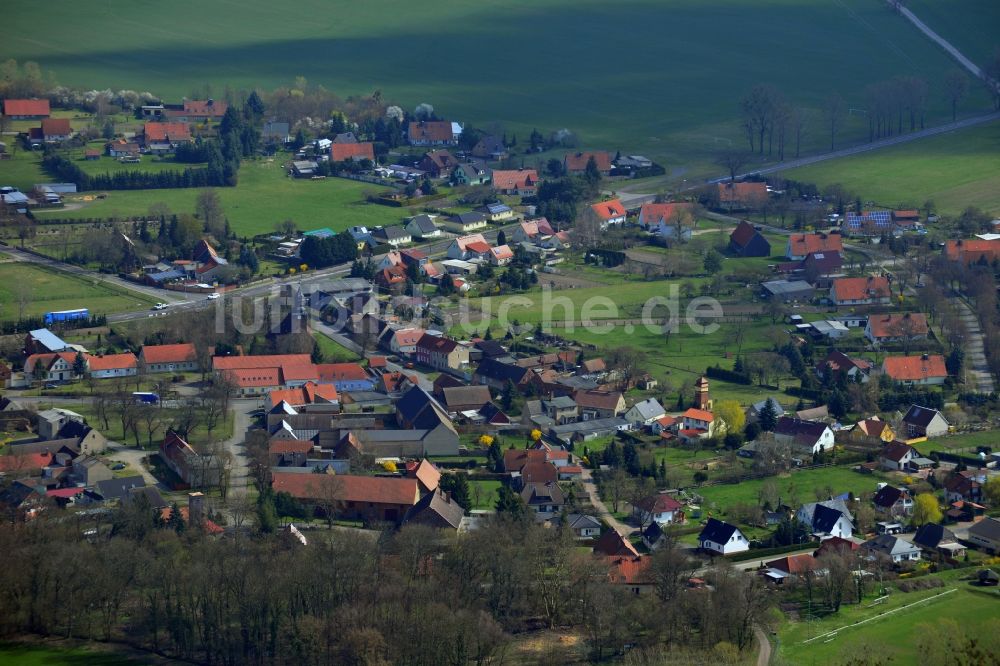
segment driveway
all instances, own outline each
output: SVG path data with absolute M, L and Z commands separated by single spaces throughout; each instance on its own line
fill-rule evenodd
M 622 536 L 627 537 L 636 531 L 634 528 L 623 523 L 613 516 L 611 512 L 601 499 L 598 493 L 596 485 L 592 477 L 591 470 L 585 468 L 582 473 L 581 478 L 585 491 L 600 517 L 606 521 L 612 528 Z
M 246 494 L 248 489 L 248 458 L 244 444 L 247 431 L 254 422 L 251 412 L 259 408 L 261 402 L 257 399 L 237 399 L 232 401 L 231 408 L 234 412 L 234 418 L 233 435 L 222 444 L 231 457 L 231 464 L 229 486 L 229 497 L 241 496 Z

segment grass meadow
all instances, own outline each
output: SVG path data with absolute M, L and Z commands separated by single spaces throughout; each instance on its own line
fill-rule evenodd
M 231 188 L 217 188 L 226 215 L 237 235 L 249 236 L 272 231 L 279 222 L 290 218 L 305 230 L 322 227 L 340 230 L 357 225 L 372 226 L 396 223 L 405 216 L 406 210 L 367 203 L 364 199 L 366 193 L 383 189 L 378 186 L 337 178 L 318 180 L 293 179 L 286 176 L 280 159 L 270 160 L 245 160 L 240 170 L 238 186 Z M 102 217 L 126 217 L 146 214 L 152 205 L 162 203 L 176 213 L 194 213 L 199 189 L 111 190 L 105 199 L 95 199 L 92 192 L 64 197 L 67 208 L 36 212 L 38 219 L 82 219 Z M 16 159 L 0 163 L 0 180 L 24 187 L 50 180 L 41 170 L 37 162 L 41 155 L 20 151 Z M 183 167 L 167 162 L 153 162 L 145 156 L 139 167 L 145 170 Z M 115 163 L 107 165 L 112 172 L 123 166 Z M 94 168 L 91 163 L 80 161 L 88 171 Z
M 970 587 L 965 581 L 956 585 L 909 593 L 894 592 L 884 603 L 871 607 L 871 597 L 860 605 L 842 606 L 840 612 L 816 621 L 786 623 L 780 631 L 780 656 L 784 663 L 808 666 L 850 662 L 850 656 L 871 658 L 872 654 L 888 656 L 892 663 L 915 664 L 921 661 L 916 642 L 925 626 L 933 626 L 942 618 L 951 619 L 972 634 L 987 621 L 1000 615 L 1000 594 Z M 832 637 L 803 643 L 810 638 L 924 599 L 957 587 L 955 592 L 856 627 L 845 628 Z
M 380 90 L 385 98 L 411 108 L 422 102 L 432 103 L 439 114 L 484 126 L 496 121 L 525 138 L 533 126 L 549 132 L 564 127 L 577 133 L 582 145 L 647 154 L 689 179 L 694 172 L 716 173 L 711 156 L 721 147 L 744 142 L 736 119 L 740 97 L 756 83 L 772 83 L 814 114 L 803 148 L 813 152 L 829 147 L 819 111 L 831 91 L 842 93 L 852 108 L 862 105 L 865 85 L 899 75 L 921 75 L 936 87 L 952 64 L 945 54 L 882 3 L 869 0 L 717 0 L 631 0 L 614 4 L 598 0 L 511 0 L 502 4 L 446 0 L 422 3 L 355 3 L 344 0 L 302 0 L 293 13 L 273 2 L 203 3 L 186 0 L 160 5 L 108 0 L 100 5 L 54 0 L 45 9 L 59 20 L 39 22 L 29 0 L 10 0 L 0 59 L 35 60 L 61 83 L 89 88 L 133 88 L 176 100 L 183 96 L 223 96 L 227 90 L 289 85 L 298 75 L 345 96 Z M 989 105 L 984 91 L 975 86 L 962 112 L 984 111 Z M 859 115 L 845 126 L 843 142 L 864 139 L 865 123 Z M 943 120 L 948 112 L 943 96 L 932 95 L 929 121 Z M 115 25 L 115 39 L 98 39 L 110 25 Z
M 980 64 L 992 55 L 995 49 L 1000 46 L 996 28 L 1000 23 L 1000 4 L 992 0 L 951 0 L 944 2 L 937 0 L 906 0 L 906 6 L 919 18 L 976 64 Z
M 703 509 L 717 513 L 718 507 L 731 507 L 737 504 L 757 504 L 759 491 L 766 481 L 774 481 L 782 502 L 794 506 L 807 502 L 816 501 L 819 492 L 825 500 L 830 494 L 837 495 L 853 491 L 857 495 L 876 492 L 876 483 L 885 479 L 881 474 L 862 474 L 845 467 L 825 467 L 796 471 L 777 477 L 744 481 L 736 484 L 722 484 L 700 488 L 696 491 L 704 498 Z
M 10 262 L 0 263 L 0 319 L 14 321 L 22 315 L 20 305 L 23 295 L 25 302 L 23 317 L 40 316 L 46 312 L 87 307 L 92 314 L 109 314 L 148 307 L 157 301 L 137 294 L 123 291 L 96 280 L 90 280 L 32 265 Z
M 15 666 L 135 666 L 141 663 L 126 656 L 84 645 L 73 647 L 58 647 L 53 645 L 20 643 L 1 643 L 0 648 L 0 664 Z
M 816 183 L 822 187 L 834 183 L 840 183 L 863 198 L 884 206 L 922 206 L 928 199 L 933 200 L 940 211 L 953 214 L 958 213 L 968 206 L 976 206 L 995 214 L 1000 213 L 1000 121 L 862 155 L 833 160 L 783 173 L 787 178 Z

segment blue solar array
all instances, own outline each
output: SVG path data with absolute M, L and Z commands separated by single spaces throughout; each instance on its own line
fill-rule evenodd
M 891 211 L 871 211 L 860 214 L 848 212 L 846 219 L 847 226 L 853 229 L 859 229 L 865 226 L 873 225 L 877 228 L 888 228 L 892 226 Z

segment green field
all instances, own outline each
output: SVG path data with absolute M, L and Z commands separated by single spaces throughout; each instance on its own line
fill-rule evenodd
M 343 96 L 381 91 L 384 97 L 411 109 L 420 102 L 432 103 L 439 114 L 484 126 L 496 120 L 525 139 L 532 126 L 548 131 L 569 127 L 585 145 L 641 152 L 676 167 L 680 159 L 701 158 L 703 170 L 718 171 L 704 159 L 724 145 L 744 142 L 736 117 L 740 97 L 757 83 L 774 83 L 798 104 L 817 112 L 805 142 L 809 151 L 829 147 L 818 112 L 831 90 L 840 92 L 853 108 L 861 105 L 866 83 L 917 73 L 936 85 L 953 63 L 941 51 L 877 0 L 718 0 L 633 0 L 616 4 L 597 0 L 511 0 L 502 4 L 444 0 L 422 3 L 394 3 L 303 0 L 291 15 L 284 7 L 260 0 L 231 3 L 199 3 L 187 0 L 160 5 L 111 0 L 97 6 L 66 0 L 53 0 L 45 9 L 59 21 L 38 22 L 34 2 L 11 0 L 5 10 L 6 26 L 0 59 L 35 60 L 64 84 L 93 88 L 149 90 L 170 99 L 211 93 L 221 98 L 226 89 L 273 88 L 302 76 Z M 843 140 L 863 138 L 864 119 L 856 116 L 845 129 Z M 947 111 L 940 95 L 931 95 L 930 121 L 942 120 Z M 963 110 L 984 110 L 989 102 L 977 87 Z M 116 27 L 114 40 L 100 39 L 110 24 Z
M 276 224 L 286 219 L 292 219 L 304 230 L 326 226 L 338 230 L 357 225 L 372 226 L 392 224 L 401 220 L 406 214 L 405 210 L 364 202 L 364 193 L 383 190 L 378 186 L 337 178 L 318 180 L 293 179 L 286 176 L 280 159 L 270 160 L 244 161 L 239 176 L 239 184 L 233 188 L 217 188 L 227 217 L 237 234 L 249 236 L 272 231 Z M 69 205 L 84 204 L 76 209 L 57 209 L 37 212 L 39 220 L 50 218 L 81 219 L 101 217 L 127 217 L 147 214 L 153 204 L 164 202 L 171 211 L 193 213 L 199 189 L 161 189 L 150 190 L 110 191 L 105 199 L 94 199 L 93 193 L 67 196 L 64 201 Z M 0 182 L 9 183 L 27 191 L 33 184 L 52 180 L 42 172 L 38 163 L 41 154 L 19 151 L 15 159 L 0 163 Z M 152 162 L 148 156 L 140 165 L 143 169 L 168 168 L 176 165 Z M 107 164 L 112 169 L 121 165 Z
M 358 355 L 349 350 L 330 338 L 320 333 L 314 333 L 314 338 L 323 355 L 323 359 L 325 363 L 345 362 L 352 362 L 360 360 Z
M 817 640 L 807 644 L 802 643 L 809 638 L 926 598 L 931 597 L 953 586 L 906 594 L 895 591 L 884 604 L 868 608 L 873 599 L 867 599 L 862 605 L 843 606 L 840 612 L 814 622 L 787 623 L 779 635 L 781 640 L 779 653 L 786 663 L 805 666 L 847 663 L 851 656 L 876 646 L 880 654 L 884 652 L 891 656 L 892 663 L 912 664 L 921 662 L 915 643 L 921 631 L 921 625 L 933 625 L 942 618 L 953 620 L 972 634 L 984 622 L 1000 615 L 1000 595 L 971 588 L 962 581 L 955 592 L 857 627 L 844 629 L 831 638 Z
M 825 186 L 834 183 L 840 183 L 863 198 L 884 206 L 922 206 L 928 199 L 933 200 L 941 212 L 958 213 L 968 206 L 977 206 L 988 212 L 1000 214 L 1000 121 L 987 125 L 966 129 L 863 155 L 834 160 L 781 173 L 786 177 Z
M 148 307 L 156 300 L 133 292 L 126 292 L 95 279 L 86 279 L 28 264 L 8 262 L 0 264 L 0 319 L 7 321 L 17 320 L 21 315 L 21 300 L 25 302 L 23 317 L 40 316 L 46 312 L 87 307 L 92 314 L 109 314 Z
M 719 507 L 730 507 L 737 503 L 756 504 L 758 500 L 757 494 L 765 481 L 770 480 L 774 482 L 783 502 L 795 506 L 805 502 L 816 501 L 815 490 L 824 491 L 828 486 L 834 495 L 851 492 L 857 495 L 866 492 L 875 492 L 877 483 L 883 480 L 882 474 L 861 474 L 846 467 L 827 467 L 793 472 L 787 475 L 771 479 L 756 479 L 733 484 L 723 484 L 701 488 L 696 491 L 706 500 L 703 508 L 710 509 L 712 503 Z
M 0 645 L 0 664 L 15 666 L 131 666 L 142 662 L 104 650 L 92 649 L 86 646 L 82 646 L 71 648 L 51 647 L 47 645 L 5 643 Z
M 990 0 L 906 0 L 905 5 L 921 20 L 942 37 L 958 49 L 975 64 L 980 65 L 991 56 L 1000 43 L 996 29 L 1000 22 L 1000 3 Z

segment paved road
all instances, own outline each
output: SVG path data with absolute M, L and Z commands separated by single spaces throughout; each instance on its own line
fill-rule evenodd
M 96 272 L 82 267 L 26 252 L 11 246 L 0 246 L 1 251 L 17 261 L 36 264 L 71 274 L 92 281 L 100 281 L 131 292 L 136 292 L 148 297 L 152 297 L 164 302 L 177 303 L 186 302 L 196 296 L 179 292 L 173 292 L 136 284 L 123 280 L 116 276 Z
M 600 517 L 604 519 L 612 528 L 622 536 L 629 537 L 636 529 L 621 522 L 613 516 L 611 512 L 601 499 L 598 493 L 596 485 L 593 479 L 591 470 L 584 468 L 581 477 L 584 488 L 590 500 Z
M 814 164 L 826 161 L 865 153 L 962 129 L 1000 120 L 1000 112 L 989 113 L 906 134 L 871 142 L 863 145 L 855 146 L 808 157 L 790 160 L 737 175 L 738 180 L 753 175 L 765 175 Z M 717 183 L 729 180 L 729 175 L 708 180 L 709 183 Z M 696 183 L 688 188 L 693 189 L 701 185 Z
M 222 444 L 230 455 L 229 497 L 241 496 L 247 494 L 249 473 L 248 458 L 244 444 L 246 434 L 253 422 L 252 412 L 260 407 L 261 401 L 257 398 L 252 399 L 236 399 L 231 402 L 234 415 L 233 435 Z

